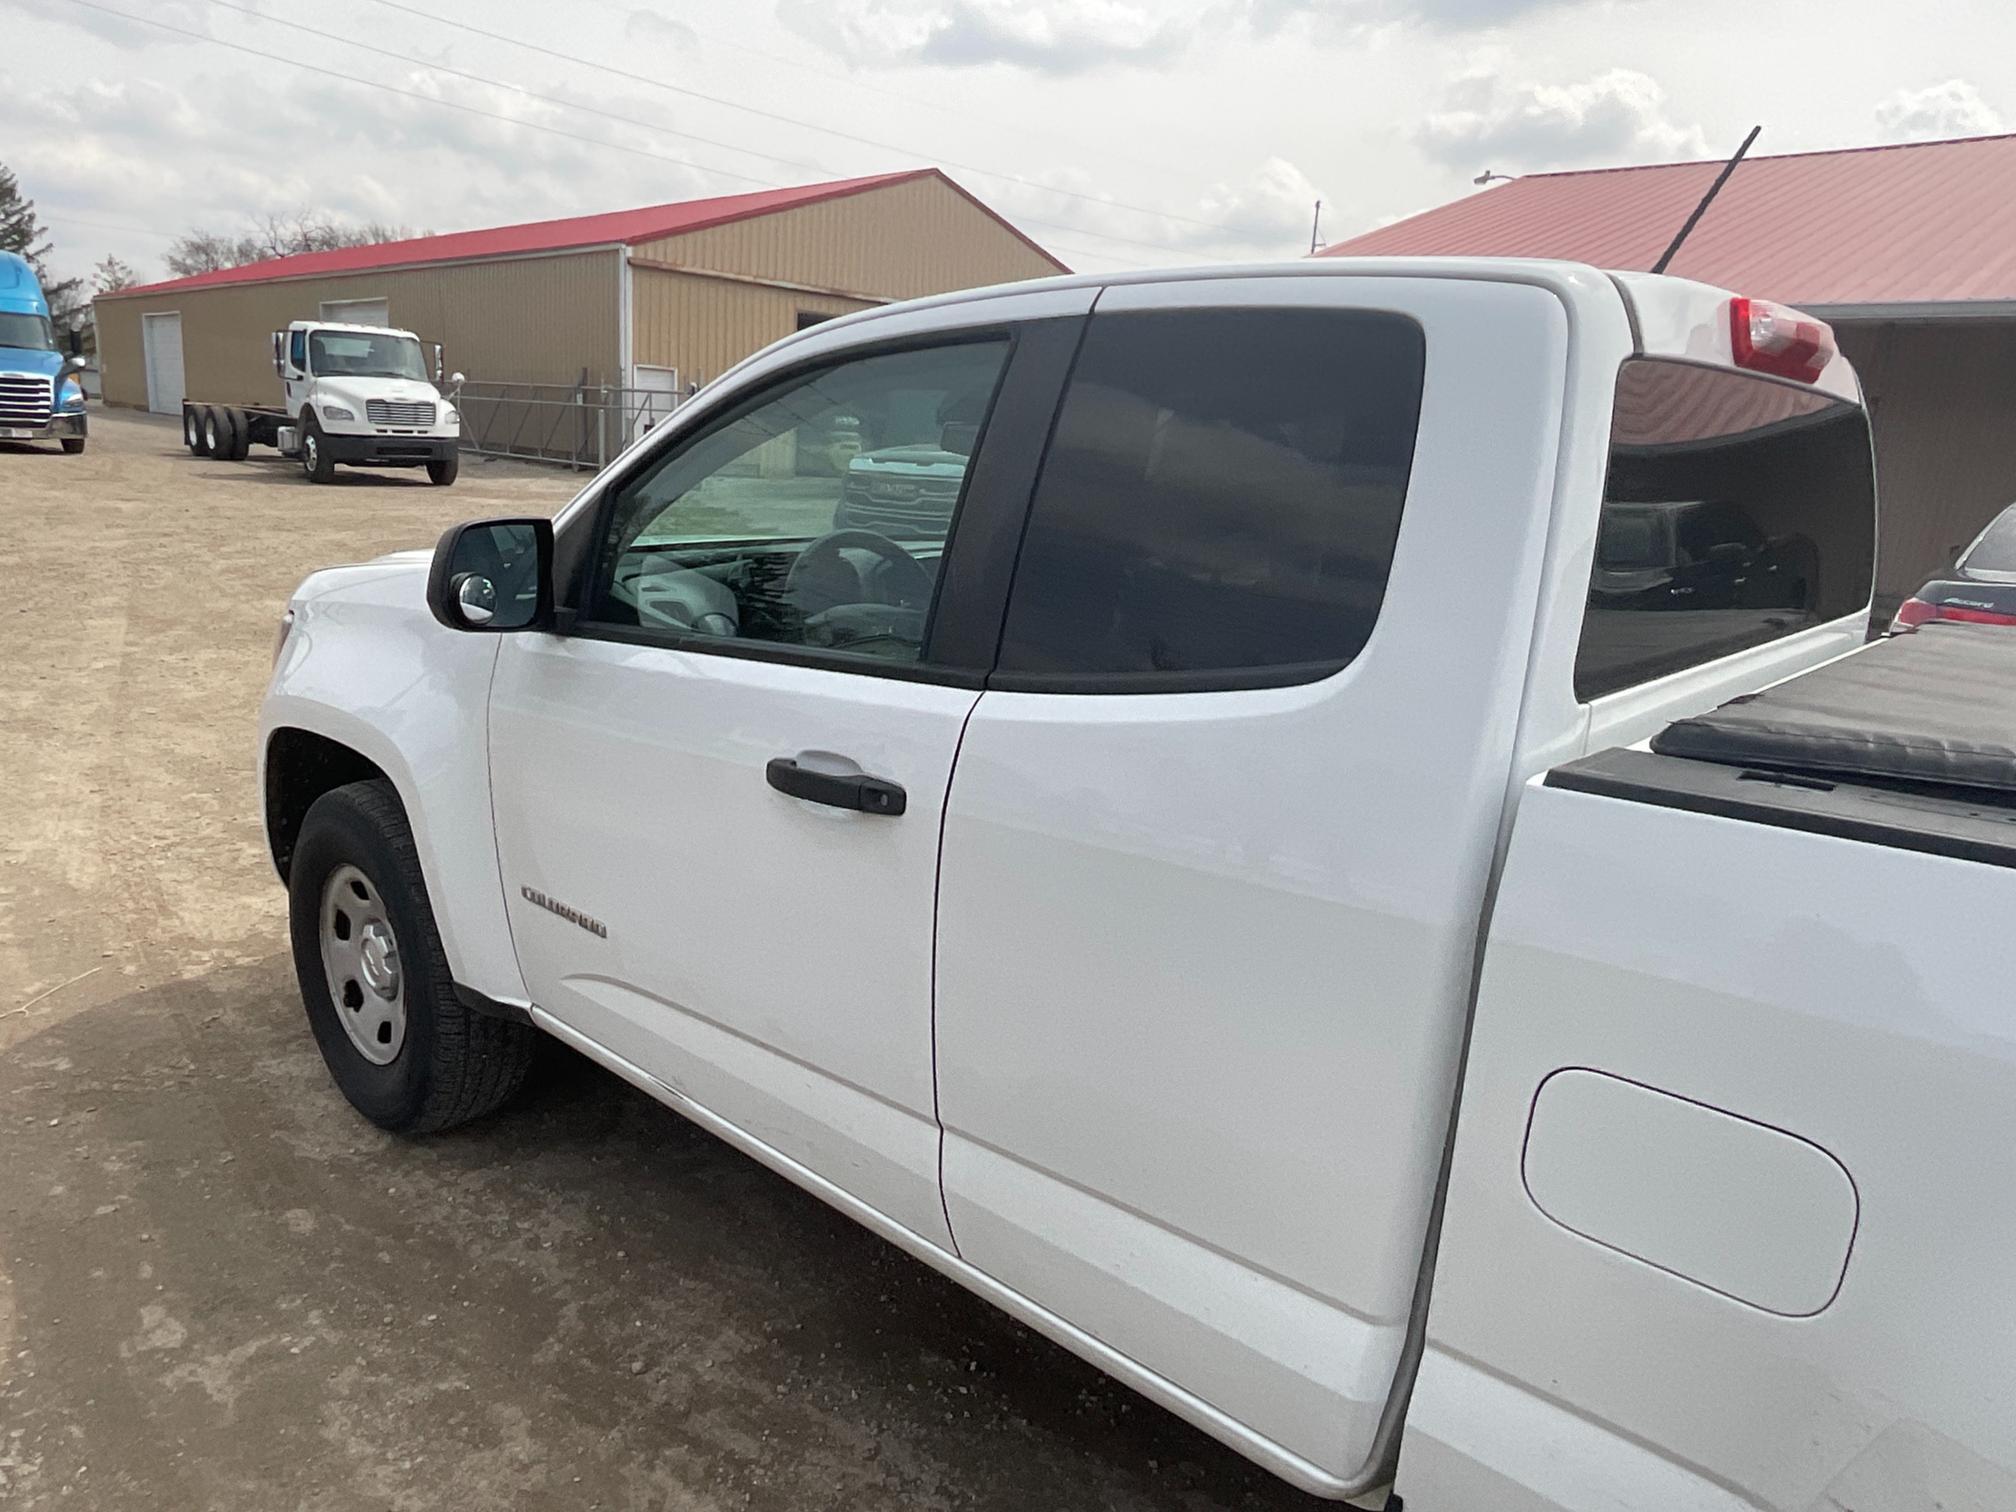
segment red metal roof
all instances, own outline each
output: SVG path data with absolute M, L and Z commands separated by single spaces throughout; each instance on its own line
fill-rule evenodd
M 633 245 L 803 206 L 924 177 L 938 176 L 1066 272 L 1063 264 L 936 168 L 921 169 L 482 230 L 450 233 L 290 256 L 125 289 L 98 298 L 119 298 L 225 285 L 321 276 L 452 261 L 475 260 L 620 244 Z
M 1748 158 L 1739 166 L 1676 257 L 1668 271 L 1745 293 L 1807 306 L 1854 306 L 2016 300 L 2016 134 L 1893 146 Z M 1321 256 L 1479 255 L 1563 258 L 1615 269 L 1650 269 L 1722 168 L 1717 161 L 1530 175 L 1330 247 Z

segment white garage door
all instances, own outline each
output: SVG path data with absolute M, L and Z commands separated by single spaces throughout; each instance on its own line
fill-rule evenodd
M 156 413 L 179 414 L 185 393 L 181 316 L 177 313 L 143 315 L 143 343 L 146 372 L 148 409 Z
M 320 319 L 332 322 L 384 327 L 389 325 L 388 303 L 385 298 L 359 300 L 327 301 L 320 304 Z

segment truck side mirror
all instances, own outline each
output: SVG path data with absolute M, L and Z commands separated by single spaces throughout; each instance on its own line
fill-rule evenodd
M 448 628 L 463 631 L 501 632 L 541 628 L 551 623 L 553 606 L 552 569 L 554 535 L 550 519 L 483 520 L 451 527 L 437 543 L 427 586 L 427 603 L 436 620 Z
M 434 380 L 437 385 L 441 383 L 444 373 L 444 355 L 443 346 L 439 343 L 434 343 L 432 348 L 434 359 Z
M 88 360 L 83 354 L 79 353 L 65 359 L 59 371 L 59 378 L 84 371 L 88 368 L 89 364 Z
M 285 356 L 287 336 L 285 332 L 277 331 L 271 333 L 272 360 L 276 374 L 284 379 L 286 371 Z

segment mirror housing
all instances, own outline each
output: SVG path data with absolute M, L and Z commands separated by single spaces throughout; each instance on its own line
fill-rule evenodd
M 444 365 L 444 350 L 442 344 L 437 342 L 432 344 L 432 348 L 434 363 L 434 380 L 437 385 L 442 382 L 445 370 Z
M 494 633 L 549 628 L 553 619 L 553 526 L 549 518 L 523 518 L 469 522 L 452 527 L 437 542 L 425 592 L 430 612 L 446 628 L 469 632 Z
M 58 382 L 64 377 L 85 371 L 89 365 L 88 360 L 83 354 L 79 353 L 67 357 L 61 366 L 58 376 Z

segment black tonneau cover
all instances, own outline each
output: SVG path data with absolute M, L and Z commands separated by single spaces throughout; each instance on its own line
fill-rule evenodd
M 2016 628 L 1934 622 L 1911 634 L 1892 638 L 1757 694 L 1740 697 L 1706 714 L 1674 723 L 1650 743 L 1658 754 L 1790 773 L 2016 794 Z
M 1652 752 L 1616 748 L 1556 769 L 1545 779 L 1550 787 L 2016 868 L 2016 629 L 1952 623 L 1928 625 L 1701 716 L 1676 722 L 1652 741 Z

